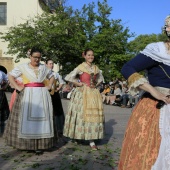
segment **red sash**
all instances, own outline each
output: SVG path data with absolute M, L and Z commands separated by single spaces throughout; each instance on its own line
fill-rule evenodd
M 44 83 L 34 82 L 30 83 L 24 84 L 24 87 L 45 87 Z

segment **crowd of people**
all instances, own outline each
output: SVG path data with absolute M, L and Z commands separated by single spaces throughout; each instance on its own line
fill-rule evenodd
M 117 78 L 117 79 L 106 84 L 106 83 L 101 84 L 100 89 L 99 89 L 101 93 L 103 103 L 107 105 L 116 106 L 118 106 L 122 108 L 132 108 L 139 100 L 142 94 L 142 91 L 138 92 L 135 94 L 131 95 L 129 91 L 127 82 L 126 80 Z
M 129 91 L 128 88 L 127 81 L 119 79 L 119 81 L 117 81 L 118 79 L 115 80 L 115 81 L 107 83 L 101 83 L 99 87 L 98 85 L 98 89 L 101 95 L 103 104 L 113 106 L 118 106 L 122 108 L 130 108 L 134 107 L 139 100 L 143 93 L 143 91 L 138 92 L 132 96 Z M 64 82 L 66 83 L 62 86 L 64 87 L 60 89 L 59 93 L 61 98 L 64 99 L 70 100 L 71 96 L 71 95 L 75 89 L 76 88 L 75 85 L 69 82 Z
M 143 93 L 143 91 L 137 92 L 136 94 L 132 95 L 131 95 L 129 91 L 127 82 L 124 78 L 120 79 L 118 78 L 113 81 L 106 83 L 101 83 L 98 87 L 99 91 L 101 95 L 103 104 L 113 106 L 118 106 L 122 108 L 130 108 L 134 107 L 141 97 Z M 60 94 L 61 98 L 70 100 L 72 92 L 75 90 L 75 86 L 71 83 L 67 82 L 66 83 L 60 91 Z
M 98 150 L 94 140 L 104 138 L 105 121 L 103 110 L 103 103 L 107 105 L 119 106 L 123 108 L 127 107 L 131 107 L 138 102 L 133 111 L 128 123 L 123 142 L 118 169 L 121 170 L 166 170 L 170 169 L 170 146 L 169 142 L 170 138 L 170 97 L 170 91 L 169 87 L 170 81 L 170 16 L 167 16 L 165 22 L 164 30 L 168 40 L 164 42 L 158 42 L 149 44 L 136 56 L 125 64 L 121 71 L 126 80 L 115 79 L 114 81 L 107 83 L 102 83 L 104 80 L 101 70 L 93 63 L 94 57 L 94 53 L 92 49 L 86 49 L 83 54 L 85 61 L 77 67 L 65 77 L 66 85 L 61 76 L 53 71 L 53 62 L 50 58 L 45 64 L 40 64 L 41 56 L 41 50 L 34 48 L 31 49 L 29 54 L 30 62 L 18 66 L 9 72 L 7 77 L 6 70 L 0 66 L 0 132 L 3 134 L 6 144 L 21 150 L 32 150 L 39 153 L 54 146 L 60 136 L 64 136 L 74 140 L 88 140 L 91 150 Z M 8 84 L 15 89 L 11 97 L 9 108 L 6 96 L 4 91 Z M 70 99 L 67 114 L 64 116 L 60 95 L 64 98 Z M 147 70 L 147 76 L 140 74 L 142 70 Z

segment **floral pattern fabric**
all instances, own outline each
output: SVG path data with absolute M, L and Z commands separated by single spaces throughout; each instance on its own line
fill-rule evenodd
M 119 165 L 118 170 L 151 170 L 151 168 L 154 164 L 157 158 L 160 146 L 161 136 L 160 137 L 159 126 L 159 122 L 160 112 L 156 107 L 157 101 L 153 100 L 149 98 L 143 98 L 137 105 L 133 111 L 129 121 L 127 127 L 124 140 L 123 142 Z
M 102 139 L 104 136 L 104 122 L 99 123 L 91 122 L 85 122 L 84 120 L 83 101 L 83 87 L 77 87 L 74 91 L 72 95 L 65 121 L 64 131 L 63 135 L 67 137 L 69 137 L 73 139 L 82 139 L 87 140 L 98 139 Z

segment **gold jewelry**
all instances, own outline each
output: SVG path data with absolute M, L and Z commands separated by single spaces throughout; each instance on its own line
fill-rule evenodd
M 91 67 L 92 67 L 92 63 L 91 65 L 86 62 L 86 64 L 90 66 Z
M 163 71 L 168 78 L 170 79 L 170 76 L 168 74 L 160 64 L 159 66 Z

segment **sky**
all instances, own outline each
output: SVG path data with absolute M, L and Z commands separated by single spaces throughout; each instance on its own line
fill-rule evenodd
M 161 28 L 163 27 L 165 18 L 168 15 L 170 15 L 170 1 L 168 0 L 107 0 L 108 5 L 112 8 L 112 12 L 110 16 L 111 19 L 121 19 L 122 23 L 121 24 L 125 26 L 123 27 L 128 27 L 130 31 L 131 32 L 135 33 L 136 36 L 143 34 L 153 34 L 151 33 L 157 34 L 161 33 Z M 75 9 L 80 9 L 82 8 L 84 4 L 88 4 L 92 2 L 95 2 L 96 6 L 98 0 L 67 0 L 66 5 L 72 6 L 74 10 Z M 104 0 L 100 0 L 101 3 Z

